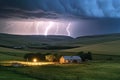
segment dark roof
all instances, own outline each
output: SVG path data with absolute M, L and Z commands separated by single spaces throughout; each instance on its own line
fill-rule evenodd
M 78 56 L 63 56 L 65 60 L 66 59 L 82 59 Z

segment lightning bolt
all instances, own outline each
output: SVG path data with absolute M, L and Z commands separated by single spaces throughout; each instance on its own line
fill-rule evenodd
M 36 34 L 39 35 L 39 28 L 40 22 L 36 22 Z
M 68 36 L 71 36 L 71 34 L 69 30 L 69 29 L 71 25 L 71 21 L 66 28 L 66 30 L 68 34 Z
M 35 27 L 36 35 L 39 35 L 39 28 L 40 22 L 33 22 L 33 26 Z
M 57 23 L 50 21 L 46 23 L 47 22 L 43 22 L 39 21 L 41 22 L 34 22 L 33 24 L 35 27 L 36 35 L 40 35 L 40 29 L 39 31 L 40 27 L 45 27 L 46 26 L 45 30 L 43 34 L 46 36 L 48 35 L 50 30 L 52 30 L 52 26 L 53 27 L 55 27 L 53 30 L 55 30 L 54 35 L 57 35 L 60 28 L 59 26 L 61 25 L 58 23 Z M 65 29 L 67 33 L 68 36 L 71 36 L 70 30 L 71 22 L 70 22 L 68 23 L 67 24 L 66 29 Z M 48 24 L 47 25 L 47 23 L 48 23 Z M 63 23 L 62 22 L 62 24 L 63 24 Z
M 52 27 L 54 23 L 53 22 L 49 22 L 49 24 L 46 29 L 44 35 L 47 36 L 49 31 Z

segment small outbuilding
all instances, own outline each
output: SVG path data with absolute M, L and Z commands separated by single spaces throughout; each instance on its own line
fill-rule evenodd
M 77 56 L 62 56 L 59 61 L 60 61 L 61 64 L 65 64 L 74 63 L 80 63 L 82 61 L 81 57 Z

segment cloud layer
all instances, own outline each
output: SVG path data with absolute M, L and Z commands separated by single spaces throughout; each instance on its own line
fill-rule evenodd
M 58 22 L 62 23 L 66 22 L 67 23 L 71 22 L 72 23 L 70 28 L 71 34 L 71 36 L 76 37 L 82 35 L 82 36 L 87 35 L 101 34 L 114 33 L 119 33 L 120 31 L 120 0 L 0 0 L 0 32 L 5 33 L 17 33 L 21 35 L 22 34 L 31 34 L 31 36 L 34 32 L 35 34 L 36 26 L 32 26 L 34 27 L 31 29 L 32 25 L 33 22 L 38 20 L 42 21 L 47 20 L 44 22 L 54 21 L 58 20 Z M 63 29 L 60 31 L 64 31 Z M 18 21 L 18 22 L 15 21 L 19 20 Z M 12 22 L 17 22 L 15 23 Z M 26 22 L 25 24 L 23 23 Z M 21 23 L 18 23 L 19 22 Z M 62 26 L 61 27 L 62 29 Z
M 3 18 L 26 18 L 24 19 L 31 18 L 54 18 L 52 19 L 61 18 L 67 18 L 71 17 L 78 18 L 120 18 L 120 0 L 51 0 L 53 1 L 49 0 L 0 0 L 0 17 Z

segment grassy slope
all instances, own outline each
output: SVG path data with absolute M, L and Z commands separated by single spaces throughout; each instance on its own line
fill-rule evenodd
M 0 47 L 0 60 L 22 60 L 24 55 L 24 54 L 29 53 L 28 51 L 24 51 L 12 49 Z
M 109 42 L 113 41 L 120 40 L 120 34 L 110 34 L 108 35 L 103 35 L 89 36 L 79 37 L 75 39 L 76 40 L 72 43 L 74 44 L 82 46 L 91 45 L 105 42 Z
M 53 35 L 49 36 L 46 37 L 44 36 L 39 35 L 41 36 L 37 35 L 27 35 L 21 36 L 23 35 L 19 36 L 21 35 L 14 35 L 4 34 L 0 34 L 0 45 L 15 46 L 22 46 L 35 45 L 33 44 L 38 45 L 40 45 L 46 43 L 47 44 L 59 42 L 64 41 L 72 40 L 73 38 L 66 36 L 51 36 Z
M 75 52 L 86 51 L 90 51 L 96 54 L 102 54 L 115 55 L 120 55 L 120 48 L 119 50 L 120 46 L 120 40 L 115 41 L 107 42 L 96 44 L 90 45 L 82 47 L 71 49 L 65 50 L 63 51 L 71 52 Z
M 63 46 L 66 45 L 77 45 L 82 47 L 79 48 L 77 48 L 65 50 L 62 51 L 68 52 L 73 52 L 86 51 L 90 51 L 94 53 L 95 54 L 103 54 L 116 55 L 120 55 L 120 49 L 119 51 L 120 44 L 119 46 L 120 42 L 120 34 L 111 34 L 113 35 L 109 35 L 93 36 L 82 37 L 72 40 L 71 42 L 71 40 L 66 42 L 66 41 L 64 42 L 60 40 L 62 42 L 58 43 Z M 11 43 L 16 44 L 16 43 L 21 44 L 27 43 L 26 41 L 28 40 L 29 43 L 29 41 L 34 44 L 35 44 L 37 41 L 39 46 L 39 42 L 44 41 L 40 39 L 42 38 L 38 38 L 38 36 L 17 36 L 5 34 L 1 34 L 0 44 Z M 16 59 L 16 57 L 23 57 L 24 55 L 25 54 L 31 52 L 38 52 L 47 53 L 52 51 L 48 50 L 38 50 L 40 49 L 36 50 L 28 49 L 30 51 L 24 51 L 18 50 L 7 48 L 0 47 L 0 55 L 3 55 L 1 56 L 1 60 L 4 59 L 2 60 L 8 59 L 7 56 L 9 57 L 13 57 L 10 59 Z M 48 41 L 46 39 L 46 42 L 49 42 L 49 40 L 51 40 L 55 43 L 54 44 L 58 45 L 55 40 L 56 40 L 55 37 L 51 38 L 50 36 Z M 59 39 L 63 39 L 64 38 L 59 37 L 57 41 L 59 41 Z M 65 55 L 65 53 L 63 53 L 59 52 L 61 54 Z M 35 37 L 35 39 L 31 39 L 34 37 Z M 58 52 L 58 51 L 56 52 L 57 54 Z M 54 53 L 53 50 L 52 52 Z M 70 53 L 72 54 L 74 53 Z M 2 42 L 3 40 L 3 43 Z M 5 40 L 5 43 L 4 42 Z M 32 41 L 34 42 L 31 42 Z
M 24 54 L 28 52 L 29 51 L 25 51 L 14 49 L 6 48 L 0 47 L 0 51 L 1 53 L 4 52 L 16 53 L 20 53 Z
M 12 56 L 4 54 L 0 54 L 0 61 L 2 61 L 13 60 L 13 61 L 16 60 L 23 60 L 23 58 L 21 57 Z
M 9 68 L 8 71 L 1 71 L 0 74 L 0 80 L 6 80 L 10 79 L 15 80 L 36 80 L 34 79 L 26 77 L 29 76 L 30 76 L 40 80 L 119 80 L 120 78 L 120 66 L 119 62 L 114 61 L 112 62 L 97 62 L 91 63 L 93 62 L 82 64 L 76 65 L 78 64 L 70 65 L 55 65 L 41 66 L 31 67 L 13 68 Z M 66 43 L 72 45 L 81 45 L 81 43 L 83 47 L 78 48 L 74 49 L 66 50 L 64 51 L 71 52 L 77 52 L 82 50 L 83 51 L 90 51 L 96 54 L 103 54 L 120 55 L 119 52 L 120 54 L 119 46 L 120 48 L 120 40 L 119 36 L 114 36 L 110 37 L 110 36 L 108 37 L 94 37 L 87 38 L 89 37 L 84 38 L 80 39 L 82 38 L 77 39 L 75 42 L 70 42 Z M 26 53 L 28 52 L 24 51 L 18 50 L 13 49 L 5 48 L 0 47 L 0 59 L 3 60 L 13 60 L 11 59 L 17 60 L 21 57 Z M 21 41 L 17 42 L 21 44 Z M 7 41 L 8 43 L 10 42 L 8 41 Z M 9 40 L 8 38 L 7 40 Z M 17 75 L 16 73 L 17 71 Z M 25 76 L 23 76 L 24 74 Z M 14 44 L 14 41 L 13 42 Z
M 10 71 L 5 71 L 7 70 L 0 69 L 0 80 L 35 80 L 37 79 L 30 78 L 24 75 L 20 75 Z
M 22 73 L 27 75 L 32 76 L 41 80 L 119 80 L 120 76 L 119 73 L 120 75 L 120 66 L 119 68 L 120 64 L 119 63 L 111 62 L 112 63 L 106 62 L 105 63 L 103 62 L 96 63 L 98 62 L 94 63 L 90 63 L 80 64 L 73 64 L 69 65 L 71 64 L 66 65 L 62 64 L 64 65 L 55 65 L 41 66 L 31 67 L 21 68 L 17 69 L 19 68 L 13 68 L 12 70 L 22 74 Z

